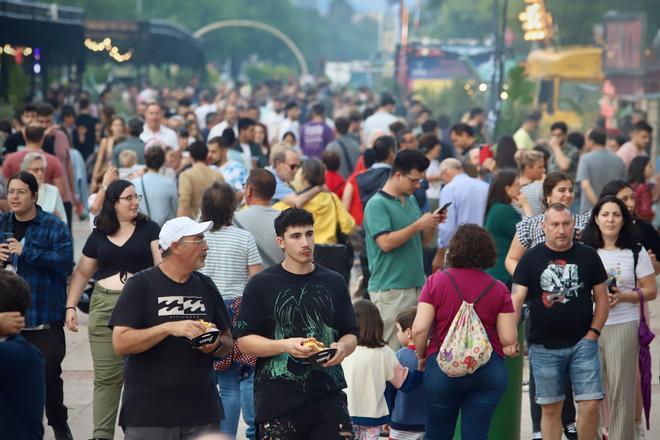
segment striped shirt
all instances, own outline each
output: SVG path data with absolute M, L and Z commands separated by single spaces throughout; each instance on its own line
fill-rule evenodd
M 526 248 L 531 248 L 541 243 L 545 243 L 546 239 L 545 234 L 542 228 L 542 223 L 544 218 L 544 214 L 530 217 L 523 217 L 522 221 L 516 224 L 516 233 L 521 244 Z M 584 214 L 572 214 L 575 225 L 576 236 L 578 236 L 587 224 L 591 216 L 591 211 L 586 211 Z
M 208 276 L 214 281 L 224 300 L 228 300 L 241 297 L 248 280 L 248 266 L 261 264 L 262 260 L 253 237 L 250 233 L 232 225 L 204 234 L 209 248 L 206 260 L 205 267 L 199 271 Z

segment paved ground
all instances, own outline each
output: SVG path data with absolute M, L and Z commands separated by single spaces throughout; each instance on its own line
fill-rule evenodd
M 79 333 L 73 333 L 65 329 L 67 340 L 67 354 L 63 364 L 65 388 L 65 402 L 69 409 L 69 421 L 75 440 L 89 439 L 92 434 L 92 404 L 93 372 L 90 350 L 87 335 L 87 316 L 79 312 Z M 652 329 L 658 336 L 652 345 L 653 367 L 653 398 L 655 405 L 652 409 L 652 429 L 647 434 L 647 439 L 660 439 L 660 385 L 659 381 L 660 351 L 660 300 L 651 303 Z M 525 386 L 523 396 L 522 434 L 521 440 L 531 439 L 531 420 L 529 416 L 529 400 Z M 88 222 L 76 222 L 74 226 L 75 248 L 75 255 L 79 255 L 89 230 Z M 52 430 L 47 426 L 45 439 L 53 439 Z M 121 430 L 117 428 L 115 439 L 122 439 Z M 496 440 L 510 440 L 508 439 L 492 439 Z M 239 435 L 240 440 L 245 436 Z M 635 364 L 631 360 L 631 367 Z

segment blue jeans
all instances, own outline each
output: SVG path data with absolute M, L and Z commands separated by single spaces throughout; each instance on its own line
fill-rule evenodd
M 239 418 L 241 410 L 243 411 L 243 418 L 248 427 L 246 431 L 246 437 L 249 439 L 254 439 L 255 433 L 254 419 L 253 382 L 254 372 L 250 367 L 246 367 L 233 362 L 228 370 L 220 372 L 216 371 L 216 380 L 219 387 L 221 401 L 224 412 L 224 418 L 220 423 L 221 432 L 231 435 L 235 437 L 237 433 Z
M 594 341 L 583 338 L 573 346 L 559 349 L 549 349 L 542 345 L 532 344 L 529 348 L 529 356 L 536 385 L 536 402 L 541 405 L 553 404 L 565 400 L 565 385 L 568 377 L 572 381 L 575 401 L 602 400 L 604 396 L 601 374 L 600 354 L 598 345 L 598 341 Z
M 481 367 L 472 374 L 461 377 L 449 377 L 438 366 L 435 354 L 428 357 L 423 380 L 424 393 L 427 415 L 425 440 L 451 440 L 454 435 L 457 418 L 460 411 L 462 420 L 461 427 L 462 439 L 477 440 L 487 440 L 492 416 L 507 387 L 508 381 L 508 374 L 503 360 L 498 354 L 493 353 L 489 362 Z

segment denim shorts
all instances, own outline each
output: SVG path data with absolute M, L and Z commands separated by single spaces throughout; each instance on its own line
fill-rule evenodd
M 536 403 L 542 405 L 556 403 L 565 400 L 565 383 L 568 376 L 572 380 L 575 401 L 602 400 L 604 396 L 601 374 L 600 356 L 598 342 L 583 338 L 572 347 L 557 349 L 549 349 L 542 345 L 532 344 L 529 349 L 529 355 L 536 385 Z

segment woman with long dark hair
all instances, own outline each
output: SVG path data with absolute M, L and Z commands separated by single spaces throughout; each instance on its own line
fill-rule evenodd
M 73 333 L 78 331 L 76 308 L 86 285 L 93 275 L 96 280 L 90 306 L 88 331 L 94 369 L 94 387 L 93 400 L 94 438 L 113 439 L 118 406 L 123 382 L 122 367 L 122 358 L 114 353 L 112 342 L 112 332 L 107 324 L 127 278 L 144 269 L 160 263 L 161 257 L 158 246 L 159 226 L 139 212 L 139 204 L 141 196 L 137 194 L 134 186 L 126 180 L 116 180 L 107 187 L 101 211 L 95 219 L 95 227 L 85 244 L 79 261 L 71 277 L 69 284 L 65 324 Z
M 501 169 L 496 172 L 490 185 L 486 207 L 484 227 L 493 237 L 497 254 L 497 260 L 495 266 L 486 270 L 490 275 L 508 285 L 512 276 L 505 270 L 505 258 L 516 231 L 515 226 L 522 219 L 521 215 L 512 207 L 513 202 L 519 204 L 526 215 L 531 215 L 531 209 L 525 196 L 521 193 L 518 175 L 515 169 Z
M 112 165 L 113 150 L 115 145 L 121 142 L 125 139 L 127 130 L 125 120 L 120 116 L 115 115 L 111 117 L 110 121 L 107 127 L 108 135 L 102 138 L 98 149 L 91 180 L 92 184 L 92 188 L 91 192 L 96 192 L 97 188 L 94 184 L 101 174 L 102 176 L 102 171 Z
M 616 180 L 608 183 L 601 192 L 600 197 L 611 195 L 615 196 L 623 201 L 632 217 L 637 236 L 641 245 L 646 249 L 653 264 L 656 275 L 660 274 L 660 264 L 657 260 L 657 256 L 660 255 L 660 237 L 654 227 L 649 223 L 638 218 L 633 188 L 629 183 L 622 180 Z
M 494 158 L 496 166 L 496 169 L 512 168 L 516 168 L 517 164 L 515 159 L 515 155 L 517 151 L 517 147 L 515 141 L 512 136 L 505 135 L 498 140 Z
M 642 295 L 644 302 L 655 300 L 657 293 L 656 288 L 655 273 L 650 259 L 644 248 L 638 242 L 632 217 L 623 201 L 615 196 L 610 195 L 601 198 L 593 208 L 591 219 L 583 231 L 582 238 L 584 243 L 596 249 L 608 273 L 610 310 L 609 315 L 599 339 L 599 345 L 602 358 L 603 372 L 606 386 L 609 418 L 608 436 L 613 439 L 635 439 L 636 369 L 630 367 L 631 361 L 637 358 L 639 349 L 638 332 L 640 317 L 639 302 Z

